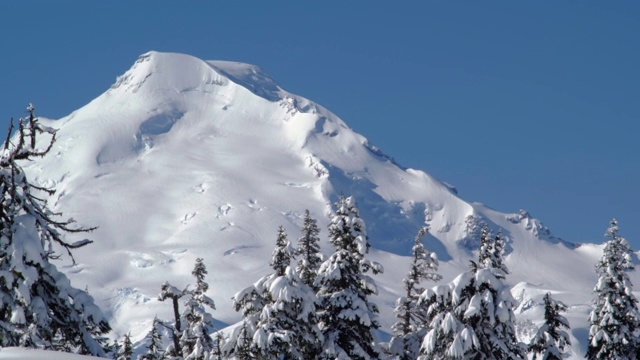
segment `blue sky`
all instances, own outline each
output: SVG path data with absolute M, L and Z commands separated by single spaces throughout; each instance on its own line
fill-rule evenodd
M 526 209 L 549 226 L 556 235 L 573 242 L 600 242 L 612 216 L 620 221 L 621 234 L 640 250 L 640 190 L 639 94 L 640 78 L 640 3 L 629 1 L 608 2 L 584 1 L 480 1 L 368 2 L 345 1 L 306 2 L 120 1 L 4 1 L 0 3 L 0 129 L 13 117 L 23 116 L 26 103 L 33 102 L 39 115 L 59 119 L 103 93 L 141 54 L 151 50 L 187 53 L 205 59 L 240 61 L 259 65 L 285 88 L 325 106 L 404 166 L 424 170 L 456 186 L 464 199 L 481 202 L 506 213 Z

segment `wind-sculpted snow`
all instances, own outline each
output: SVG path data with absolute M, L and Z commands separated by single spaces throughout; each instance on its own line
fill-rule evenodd
M 210 274 L 210 294 L 218 308 L 212 315 L 226 324 L 235 324 L 241 316 L 233 310 L 231 296 L 267 274 L 276 230 L 281 224 L 292 239 L 298 237 L 306 208 L 318 222 L 323 254 L 330 254 L 326 228 L 332 204 L 342 195 L 354 195 L 369 232 L 370 259 L 383 265 L 386 273 L 377 275 L 378 295 L 373 298 L 379 305 L 382 330 L 388 332 L 394 320 L 392 310 L 408 267 L 414 235 L 425 224 L 431 228 L 424 242 L 429 250 L 437 252 L 444 284 L 466 270 L 477 249 L 476 227 L 484 220 L 494 232 L 502 227 L 507 249 L 506 264 L 511 273 L 506 280 L 509 285 L 524 283 L 519 291 L 529 294 L 533 304 L 516 315 L 539 324 L 542 297 L 547 290 L 570 307 L 566 317 L 571 321 L 575 356 L 584 355 L 587 320 L 584 308 L 591 302 L 591 292 L 596 279 L 593 269 L 602 247 L 585 244 L 578 247 L 553 235 L 543 224 L 526 213 L 506 214 L 460 198 L 453 187 L 420 170 L 401 167 L 324 107 L 286 91 L 258 67 L 234 62 L 204 61 L 187 55 L 152 52 L 145 54 L 102 95 L 65 118 L 44 123 L 59 130 L 52 154 L 25 166 L 36 183 L 55 185 L 57 191 L 49 203 L 84 226 L 99 226 L 90 236 L 96 242 L 77 251 L 78 266 L 64 268 L 76 288 L 87 287 L 107 313 L 111 313 L 114 338 L 130 331 L 139 342 L 150 327 L 155 314 L 164 319 L 171 319 L 171 308 L 155 298 L 165 280 L 184 288 L 191 282 L 190 269 L 196 257 L 203 257 Z M 130 288 L 152 300 L 141 302 L 132 297 L 119 298 L 117 289 Z M 640 283 L 637 276 L 632 275 L 632 282 Z

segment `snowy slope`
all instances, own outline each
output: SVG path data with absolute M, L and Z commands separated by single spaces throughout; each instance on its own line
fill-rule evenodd
M 76 252 L 77 267 L 66 260 L 59 263 L 77 288 L 86 286 L 110 317 L 116 336 L 131 331 L 140 341 L 150 326 L 154 315 L 170 318 L 169 305 L 155 300 L 165 279 L 181 288 L 192 282 L 190 273 L 196 258 L 202 256 L 209 271 L 210 294 L 218 306 L 213 315 L 224 324 L 234 324 L 240 317 L 232 308 L 230 297 L 266 273 L 278 225 L 284 225 L 291 241 L 297 238 L 303 212 L 308 208 L 324 230 L 331 205 L 340 194 L 355 195 L 374 247 L 371 256 L 385 266 L 385 274 L 376 277 L 381 291 L 378 300 L 385 332 L 393 322 L 392 308 L 408 266 L 409 248 L 420 225 L 428 223 L 432 231 L 425 243 L 442 261 L 441 272 L 447 282 L 466 269 L 476 250 L 480 221 L 488 222 L 492 229 L 503 228 L 509 243 L 507 262 L 515 296 L 523 301 L 517 313 L 520 318 L 539 321 L 542 315 L 539 303 L 547 289 L 570 306 L 576 356 L 584 355 L 588 308 L 595 279 L 594 266 L 602 251 L 599 245 L 575 245 L 554 237 L 544 225 L 524 211 L 508 215 L 458 197 L 455 189 L 424 172 L 399 166 L 328 110 L 304 98 L 286 92 L 257 67 L 239 63 L 201 60 L 187 55 L 152 52 L 144 55 L 102 95 L 63 119 L 46 123 L 59 129 L 57 142 L 49 156 L 28 165 L 29 174 L 39 183 L 59 189 L 50 204 L 85 226 L 100 226 L 91 236 L 95 243 Z M 332 250 L 325 241 L 323 250 L 328 254 Z
M 96 359 L 95 357 L 72 354 L 60 352 L 40 350 L 20 348 L 0 348 L 0 360 L 41 360 L 45 359 L 50 360 L 87 360 Z

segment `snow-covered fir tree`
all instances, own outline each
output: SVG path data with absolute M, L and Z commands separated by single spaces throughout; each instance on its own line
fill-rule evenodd
M 0 150 L 0 186 L 2 193 L 0 208 L 0 347 L 16 346 L 51 349 L 100 356 L 105 356 L 104 347 L 107 341 L 102 337 L 110 330 L 110 326 L 90 295 L 85 291 L 72 287 L 68 278 L 50 263 L 50 259 L 58 259 L 61 255 L 54 253 L 54 248 L 61 249 L 73 259 L 71 250 L 87 245 L 92 241 L 82 240 L 74 243 L 66 242 L 63 233 L 77 233 L 92 230 L 74 226 L 74 220 L 59 220 L 60 214 L 50 210 L 43 196 L 53 194 L 55 190 L 35 185 L 29 181 L 20 164 L 45 155 L 51 149 L 56 137 L 55 130 L 39 124 L 31 104 L 28 108 L 29 117 L 18 121 L 17 133 L 12 137 L 13 122 L 3 146 Z M 46 133 L 50 140 L 44 148 L 38 148 L 37 137 Z
M 336 204 L 336 212 L 329 223 L 329 240 L 336 250 L 320 267 L 316 282 L 319 289 L 317 294 L 321 304 L 319 313 L 319 326 L 324 336 L 324 344 L 320 359 L 377 359 L 382 355 L 373 332 L 380 327 L 377 319 L 378 307 L 370 300 L 370 296 L 377 293 L 375 281 L 365 273 L 370 271 L 374 274 L 382 272 L 382 266 L 369 260 L 365 257 L 370 247 L 364 222 L 360 217 L 353 197 L 341 197 Z
M 119 341 L 116 339 L 109 347 L 109 357 L 115 360 L 118 360 L 118 358 L 122 351 L 122 347 Z
M 493 268 L 501 270 L 505 275 L 509 273 L 508 269 L 504 263 L 503 260 L 505 249 L 505 241 L 504 237 L 502 233 L 502 229 L 499 229 L 494 239 L 493 246 L 493 253 L 492 259 L 494 262 L 492 265 Z
M 602 257 L 595 268 L 599 277 L 594 289 L 595 297 L 593 301 L 593 309 L 590 315 L 589 343 L 587 355 L 587 359 L 637 359 L 640 354 L 640 341 L 638 337 L 640 314 L 638 310 L 638 301 L 632 293 L 632 284 L 626 271 L 634 270 L 632 259 L 632 252 L 626 240 L 618 235 L 619 230 L 617 220 L 613 219 L 605 235 L 609 239 L 605 245 Z
M 237 359 L 250 359 L 255 358 L 253 351 L 253 339 L 261 312 L 265 305 L 270 302 L 269 296 L 265 289 L 264 283 L 269 279 L 269 276 L 264 276 L 252 285 L 236 293 L 232 298 L 235 310 L 241 312 L 243 317 L 242 325 L 236 327 L 230 332 L 228 341 L 222 346 L 222 350 L 225 357 L 233 357 Z
M 322 336 L 317 326 L 316 312 L 317 298 L 312 288 L 302 282 L 291 263 L 295 250 L 288 241 L 284 229 L 280 226 L 271 262 L 274 272 L 264 283 L 265 291 L 270 301 L 262 308 L 253 341 L 258 358 L 265 359 L 312 359 L 316 357 L 322 345 Z
M 493 238 L 487 224 L 483 222 L 480 234 L 480 245 L 478 262 L 482 267 L 496 269 L 496 275 L 503 278 L 508 274 L 508 269 L 503 263 L 504 247 L 505 249 L 504 239 L 502 235 L 502 230 L 498 231 L 497 235 Z M 501 270 L 504 274 L 500 274 Z
M 213 300 L 205 294 L 209 287 L 208 283 L 204 279 L 207 271 L 202 258 L 197 258 L 192 274 L 196 279 L 196 289 L 186 291 L 186 299 L 184 303 L 185 309 L 181 316 L 183 322 L 185 326 L 180 339 L 180 344 L 182 355 L 186 360 L 200 360 L 207 359 L 214 345 L 214 341 L 209 334 L 213 332 L 214 326 L 214 320 L 212 316 L 205 308 L 215 309 L 215 305 Z
M 159 301 L 163 301 L 170 300 L 172 304 L 174 319 L 173 324 L 168 324 L 162 323 L 166 328 L 170 330 L 172 343 L 166 350 L 166 356 L 177 357 L 182 356 L 181 351 L 180 340 L 183 330 L 179 307 L 179 299 L 187 294 L 187 289 L 181 290 L 167 282 L 165 282 L 161 287 L 161 292 L 158 298 Z
M 478 263 L 472 262 L 470 271 L 461 274 L 447 285 L 441 285 L 427 290 L 421 295 L 418 306 L 425 307 L 430 320 L 429 329 L 422 343 L 420 359 L 523 359 L 525 355 L 524 347 L 516 338 L 514 309 L 515 303 L 509 288 L 502 282 L 506 274 L 505 268 L 498 267 L 502 260 L 494 257 L 502 255 L 493 250 L 495 245 L 488 232 L 483 228 Z
M 427 331 L 427 319 L 426 308 L 416 306 L 419 298 L 425 289 L 420 285 L 424 281 L 439 281 L 442 277 L 437 273 L 438 265 L 436 254 L 428 251 L 422 242 L 422 238 L 428 233 L 428 227 L 422 227 L 415 238 L 415 243 L 412 249 L 412 259 L 408 275 L 403 281 L 405 294 L 397 300 L 395 311 L 397 322 L 392 326 L 393 336 L 389 344 L 388 352 L 392 359 L 412 360 L 418 357 L 421 343 Z
M 298 240 L 298 246 L 296 250 L 296 257 L 298 260 L 298 265 L 296 269 L 303 283 L 311 287 L 316 291 L 318 290 L 314 285 L 318 270 L 322 261 L 322 257 L 320 253 L 319 236 L 319 228 L 316 220 L 311 217 L 309 210 L 305 210 L 304 218 L 303 220 L 302 235 Z
M 270 265 L 276 273 L 273 274 L 277 277 L 282 276 L 286 273 L 286 269 L 290 264 L 291 260 L 294 256 L 295 250 L 290 243 L 287 238 L 287 234 L 282 226 L 279 226 L 276 241 L 276 246 L 272 254 Z
M 223 349 L 225 341 L 226 338 L 224 333 L 220 331 L 219 331 L 215 333 L 214 338 L 214 345 L 211 351 L 209 360 L 223 360 L 224 358 L 224 353 Z
M 242 321 L 242 325 L 233 329 L 230 336 L 230 341 L 225 344 L 222 348 L 224 358 L 230 358 L 240 360 L 256 359 L 257 357 L 252 349 L 253 347 L 253 335 L 255 331 L 255 325 L 249 324 L 246 319 Z
M 164 353 L 162 343 L 162 337 L 157 327 L 161 325 L 159 320 L 156 316 L 153 321 L 151 330 L 148 333 L 145 338 L 148 342 L 148 345 L 146 347 L 147 351 L 142 355 L 138 356 L 138 360 L 160 360 L 164 358 Z
M 566 311 L 566 305 L 553 299 L 549 292 L 543 298 L 545 310 L 544 317 L 545 321 L 532 338 L 529 345 L 528 350 L 534 359 L 549 360 L 562 360 L 565 356 L 565 348 L 571 345 L 569 334 L 563 329 L 570 330 L 569 321 L 559 313 Z
M 131 339 L 130 333 L 126 333 L 123 338 L 122 345 L 119 349 L 117 353 L 116 359 L 119 360 L 130 360 L 132 359 L 133 351 L 133 345 Z
M 213 347 L 213 340 L 209 334 L 213 331 L 213 316 L 207 312 L 205 306 L 215 310 L 215 305 L 212 299 L 205 294 L 209 286 L 204 280 L 207 271 L 202 259 L 198 257 L 192 273 L 196 279 L 196 287 L 192 291 L 188 287 L 182 290 L 166 282 L 162 285 L 159 301 L 171 300 L 174 314 L 174 323 L 169 325 L 160 323 L 171 331 L 172 344 L 166 349 L 165 356 L 171 358 L 179 358 L 199 360 L 207 359 L 210 351 Z M 184 312 L 180 312 L 179 300 L 184 298 Z

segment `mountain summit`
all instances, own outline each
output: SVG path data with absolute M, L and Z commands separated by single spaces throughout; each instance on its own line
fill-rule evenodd
M 524 211 L 508 214 L 460 198 L 454 188 L 422 171 L 403 168 L 326 109 L 302 97 L 286 92 L 257 66 L 227 61 L 204 61 L 187 55 L 153 52 L 142 55 L 105 93 L 68 116 L 46 124 L 58 129 L 58 139 L 50 155 L 27 166 L 30 176 L 42 185 L 58 188 L 50 200 L 57 210 L 87 226 L 99 226 L 92 236 L 95 243 L 76 252 L 77 265 L 63 268 L 77 288 L 85 285 L 110 315 L 113 327 L 120 335 L 130 330 L 144 335 L 155 314 L 169 318 L 170 308 L 156 300 L 162 282 L 189 285 L 193 260 L 202 256 L 210 274 L 211 294 L 219 309 L 212 315 L 228 325 L 236 322 L 241 316 L 233 311 L 230 296 L 265 274 L 279 224 L 285 227 L 291 241 L 298 237 L 305 208 L 320 222 L 323 252 L 331 252 L 325 231 L 331 206 L 341 194 L 354 195 L 367 226 L 375 260 L 385 265 L 385 274 L 377 277 L 380 293 L 376 299 L 380 307 L 382 328 L 387 332 L 393 320 L 393 304 L 401 290 L 401 281 L 408 268 L 408 257 L 416 231 L 425 224 L 431 228 L 425 245 L 439 256 L 445 282 L 468 267 L 468 261 L 475 258 L 481 221 L 494 230 L 503 229 L 508 249 L 506 260 L 514 295 L 521 304 L 516 313 L 523 319 L 541 319 L 541 298 L 549 289 L 572 306 L 568 315 L 574 330 L 574 350 L 585 346 L 588 308 L 595 279 L 593 269 L 602 248 L 592 245 L 576 245 L 557 238 L 542 223 Z

